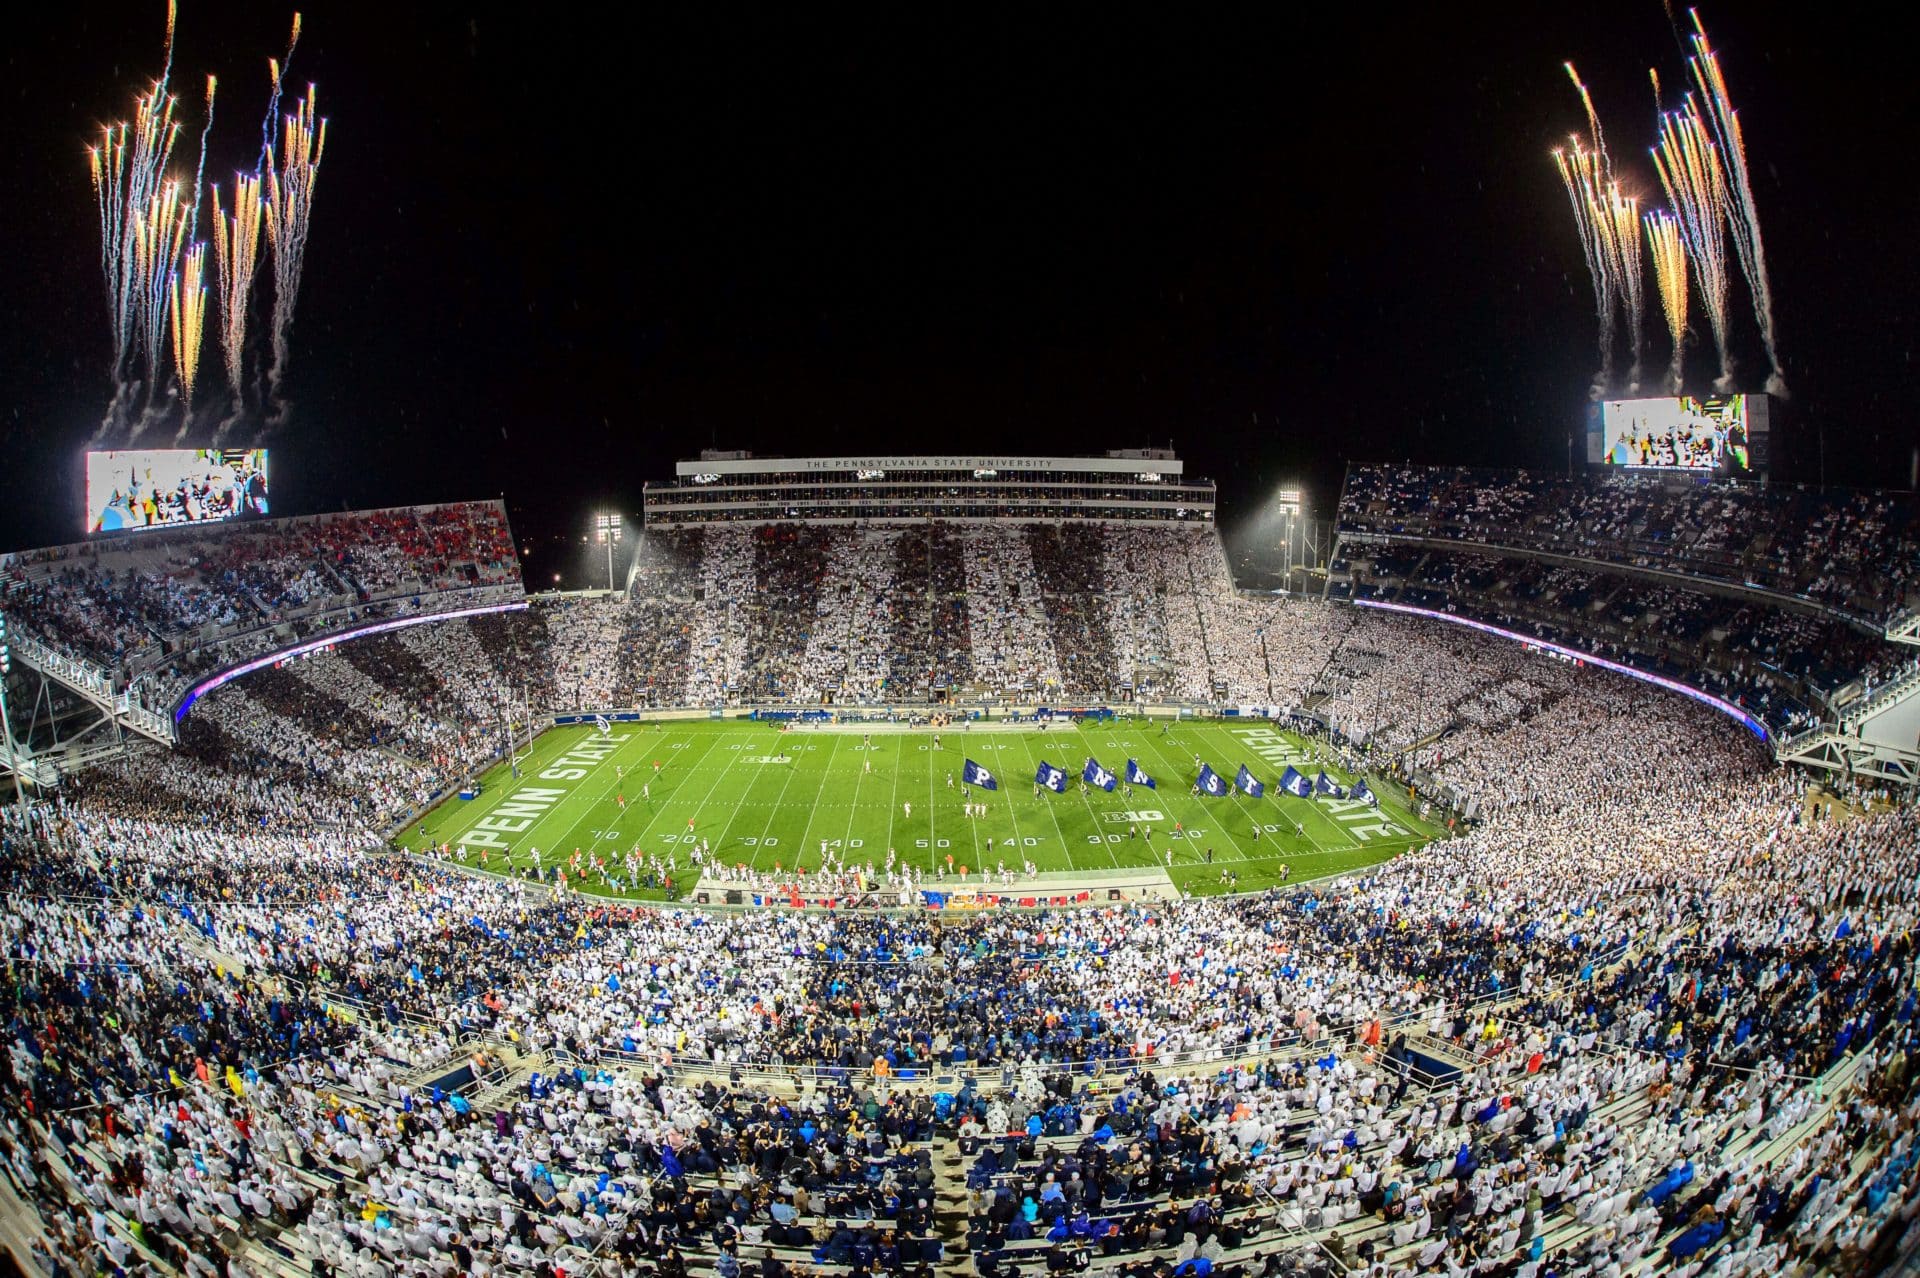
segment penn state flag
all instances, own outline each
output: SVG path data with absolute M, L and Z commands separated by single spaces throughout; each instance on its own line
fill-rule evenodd
M 1217 797 L 1226 795 L 1227 789 L 1227 783 L 1207 765 L 1203 764 L 1198 779 L 1198 786 L 1203 793 Z
M 1298 797 L 1307 797 L 1313 793 L 1313 782 L 1291 766 L 1288 766 L 1280 781 L 1280 785 L 1285 792 Z
M 988 790 L 998 790 L 997 780 L 991 772 L 968 758 L 963 764 L 962 780 L 964 784 Z
M 1254 798 L 1262 797 L 1264 793 L 1264 786 L 1253 775 L 1244 764 L 1240 767 L 1234 783 L 1242 792 Z
M 600 734 L 605 735 L 610 734 L 611 729 L 611 725 L 608 719 L 602 714 L 596 714 L 594 717 L 594 723 Z
M 1090 756 L 1083 771 L 1083 781 L 1109 792 L 1114 790 L 1117 780 L 1115 775 L 1107 771 Z
M 1378 807 L 1378 800 L 1363 779 L 1355 782 L 1349 793 L 1348 798 L 1366 802 L 1374 807 Z
M 1157 788 L 1153 778 L 1140 769 L 1135 759 L 1129 757 L 1127 761 L 1125 779 L 1129 784 L 1142 785 L 1150 789 Z
M 1340 799 L 1347 797 L 1347 792 L 1321 769 L 1314 780 L 1314 787 L 1317 794 Z
M 1042 760 L 1038 766 L 1035 777 L 1037 783 L 1057 793 L 1064 793 L 1066 789 L 1065 772 Z

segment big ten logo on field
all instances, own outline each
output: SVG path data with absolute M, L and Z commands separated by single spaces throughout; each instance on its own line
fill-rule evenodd
M 1144 809 L 1101 813 L 1102 820 L 1111 824 L 1147 824 L 1157 822 L 1163 822 L 1167 819 L 1164 813 L 1158 810 Z

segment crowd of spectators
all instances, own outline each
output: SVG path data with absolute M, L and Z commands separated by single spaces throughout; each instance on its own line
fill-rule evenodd
M 997 696 L 1022 700 L 1037 697 L 1044 700 L 1062 693 L 1062 675 L 1030 546 L 1017 528 L 981 524 L 963 530 L 970 646 L 975 682 Z
M 514 584 L 520 581 L 517 556 L 500 502 L 479 502 L 186 528 L 0 556 L 0 602 L 19 625 L 48 642 L 110 666 L 141 669 L 216 634 L 276 625 L 315 611 L 347 608 L 390 597 Z
M 928 700 L 937 689 L 958 690 L 976 684 L 969 615 L 967 546 L 964 530 L 937 524 L 904 532 L 899 543 L 894 583 L 887 591 L 891 630 L 884 640 L 886 672 L 884 698 L 912 701 Z
M 1658 569 L 1800 597 L 1853 618 L 1881 624 L 1909 607 L 1908 592 L 1920 569 L 1920 530 L 1909 493 L 1832 490 L 1683 474 L 1586 471 L 1573 475 L 1435 467 L 1365 466 L 1350 470 L 1339 513 L 1339 531 L 1464 542 L 1565 554 L 1572 558 Z
M 1600 1275 L 1641 1258 L 1679 1273 L 1702 1255 L 1751 1269 L 1793 1258 L 1879 1255 L 1913 1220 L 1913 1050 L 1920 832 L 1912 807 L 1812 824 L 1800 781 L 1767 767 L 1737 726 L 1693 703 L 1417 620 L 1235 601 L 1240 646 L 1352 719 L 1370 704 L 1447 706 L 1431 771 L 1484 799 L 1484 824 L 1345 881 L 1256 896 L 959 917 L 645 909 L 371 851 L 382 829 L 492 743 L 485 721 L 510 700 L 498 654 L 540 655 L 562 632 L 551 613 L 439 623 L 250 675 L 202 699 L 183 753 L 145 753 L 83 775 L 27 817 L 0 817 L 7 890 L 8 1164 L 50 1224 L 48 1246 L 202 1272 L 320 1267 L 327 1272 L 672 1272 L 675 1258 L 725 1276 L 738 1267 L 914 1272 L 963 1240 L 983 1276 L 1042 1259 L 1041 1242 L 1118 1272 L 1163 1273 L 1201 1257 L 1220 1267 L 1362 1263 L 1377 1270 Z M 970 1194 L 943 1232 L 933 1145 L 962 1148 Z M 801 1098 L 726 1081 L 735 1070 L 825 1070 Z M 1805 1083 L 1843 1067 L 1856 1082 L 1837 1107 Z M 885 1082 L 950 1073 L 944 1100 Z M 1440 717 L 1393 718 L 1396 743 Z M 1434 1090 L 1411 1080 L 1452 1061 Z
M 1595 570 L 1456 548 L 1380 548 L 1357 545 L 1346 548 L 1335 596 L 1402 603 L 1470 617 L 1688 683 L 1737 704 L 1781 731 L 1805 722 L 1865 679 L 1884 679 L 1912 662 L 1907 650 L 1830 613 L 1782 608 L 1753 596 L 1733 596 Z
M 748 615 L 754 601 L 755 558 L 754 529 L 746 527 L 705 529 L 703 552 L 699 562 L 695 601 L 690 613 L 685 694 L 692 705 L 718 705 L 737 695 L 744 687 L 749 648 Z
M 813 624 L 796 674 L 795 689 L 802 700 L 818 700 L 827 696 L 854 702 L 883 700 L 890 670 L 889 655 L 894 627 L 892 607 L 898 585 L 895 571 L 903 535 L 895 528 L 850 531 L 834 539 L 827 553 L 822 578 L 813 609 Z
M 1105 623 L 1105 595 L 1112 591 L 1129 591 L 1126 581 L 1110 579 L 1106 572 L 1104 527 L 1091 523 L 1029 524 L 1025 534 L 1050 640 L 1060 671 L 1062 694 L 1067 697 L 1105 699 L 1113 694 L 1118 670 L 1113 639 Z
M 822 1063 L 858 1076 L 940 1066 L 986 1072 L 987 1084 L 964 1091 L 943 1132 L 1069 1137 L 1077 1158 L 1023 1169 L 1016 1136 L 976 1186 L 974 1242 L 988 1256 L 1059 1228 L 1105 1255 L 1225 1254 L 1267 1237 L 1367 1231 L 1370 1254 L 1399 1247 L 1405 1264 L 1515 1256 L 1562 1218 L 1588 1250 L 1652 1244 L 1694 1227 L 1699 1208 L 1643 1214 L 1634 1200 L 1686 1161 L 1735 1223 L 1774 1175 L 1722 1157 L 1730 1132 L 1785 1134 L 1805 1111 L 1803 1077 L 1911 1024 L 1917 832 L 1910 810 L 1842 825 L 1802 826 L 1791 781 L 1760 776 L 1723 727 L 1680 704 L 1594 751 L 1658 753 L 1661 785 L 1624 793 L 1596 771 L 1559 805 L 1521 796 L 1497 822 L 1326 893 L 930 923 L 856 916 L 659 914 L 530 899 L 519 885 L 353 859 L 350 840 L 286 824 L 249 835 L 121 812 L 168 801 L 110 777 L 9 828 L 9 854 L 48 897 L 14 909 L 40 944 L 85 946 L 95 992 L 54 1002 L 155 1025 L 124 1054 L 67 1025 L 60 1041 L 88 1046 L 85 1067 L 25 1039 L 12 1064 L 40 1117 L 77 1098 L 91 1106 L 47 1129 L 95 1210 L 142 1222 L 141 1243 L 166 1255 L 273 1225 L 298 1235 L 302 1256 L 371 1255 L 428 1272 L 458 1244 L 508 1266 L 572 1246 L 636 1261 L 662 1249 L 755 1251 L 788 1241 L 854 1262 L 863 1241 L 807 1211 L 816 1194 L 834 1214 L 893 1222 L 891 1267 L 909 1268 L 903 1241 L 926 1247 L 920 1144 L 934 1134 L 925 1111 L 871 1121 L 839 1093 L 777 1115 L 759 1098 L 667 1085 L 636 1062 Z M 224 1018 L 262 1000 L 267 976 L 285 990 L 331 987 L 452 1051 L 475 1032 L 582 1065 L 581 1075 L 479 1116 L 391 1082 L 422 1045 L 380 1036 L 376 1053 L 308 999 L 230 1028 Z M 1474 1064 L 1449 1090 L 1419 1095 L 1365 1061 L 1380 1024 L 1454 1043 Z M 145 966 L 176 965 L 213 1019 L 205 1044 L 165 1032 L 186 1004 L 120 992 L 115 964 L 137 949 Z M 1035 1099 L 1030 1075 L 1044 1061 L 1167 1062 L 1111 1095 Z M 1291 1045 L 1278 1065 L 1181 1076 L 1182 1059 Z M 1566 761 L 1514 743 L 1513 772 L 1552 776 Z M 785 1154 L 808 1123 L 820 1141 L 812 1174 Z M 249 977 L 219 977 L 193 945 L 245 962 Z M 323 1166 L 353 1186 L 349 1201 L 297 1174 Z M 1587 1122 L 1596 1111 L 1630 1096 L 1656 1099 L 1630 1116 Z M 1861 1125 L 1910 1130 L 1913 1114 L 1895 1104 Z M 1841 1151 L 1814 1143 L 1800 1172 L 1835 1166 Z M 753 1165 L 761 1188 L 700 1179 Z M 656 1211 L 691 1195 L 702 1224 Z M 1785 1176 L 1768 1215 L 1789 1205 L 1799 1181 Z M 136 1045 L 182 1043 L 168 1064 Z M 1020 1223 L 1000 1216 L 1009 1176 Z M 861 1175 L 837 1182 L 855 1143 Z M 1774 1241 L 1750 1218 L 1744 1242 Z

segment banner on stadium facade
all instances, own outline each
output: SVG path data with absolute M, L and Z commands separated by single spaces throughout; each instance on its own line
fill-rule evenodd
M 804 458 L 707 457 L 676 462 L 677 477 L 761 474 L 772 475 L 811 473 L 894 471 L 977 471 L 1062 472 L 1121 475 L 1153 474 L 1176 478 L 1184 473 L 1184 461 L 1170 457 L 1047 457 L 996 455 L 876 455 Z

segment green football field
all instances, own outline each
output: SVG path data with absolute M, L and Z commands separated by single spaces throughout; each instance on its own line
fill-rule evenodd
M 1277 781 L 1289 763 L 1311 776 L 1322 767 L 1344 786 L 1353 776 L 1325 763 L 1313 743 L 1263 724 L 1116 722 L 1025 731 L 945 729 L 938 733 L 879 725 L 781 732 L 776 725 L 743 721 L 676 721 L 549 729 L 520 757 L 518 777 L 503 763 L 485 775 L 479 798 L 447 800 L 395 840 L 410 851 L 443 844 L 468 850 L 468 863 L 499 871 L 565 861 L 577 850 L 615 862 L 633 848 L 677 860 L 676 895 L 693 885 L 688 843 L 704 839 L 723 861 L 768 870 L 819 867 L 823 841 L 848 864 L 885 866 L 887 851 L 923 868 L 930 888 L 949 856 L 974 873 L 1031 860 L 1042 873 L 1157 866 L 1186 892 L 1250 891 L 1278 881 L 1287 866 L 1292 881 L 1331 875 L 1384 860 L 1435 835 L 1384 783 L 1373 782 L 1382 804 L 1283 795 Z M 1267 788 L 1264 798 L 1194 796 L 1196 755 L 1230 783 L 1244 763 Z M 1111 792 L 1081 786 L 1080 773 L 1089 754 L 1117 775 L 1133 757 L 1158 785 Z M 1068 773 L 1068 792 L 1034 794 L 1034 775 L 1042 759 Z M 962 762 L 969 758 L 996 775 L 998 792 L 961 790 Z M 625 886 L 621 895 L 661 899 L 663 889 Z M 987 803 L 984 817 L 964 816 L 966 801 Z M 576 888 L 609 892 L 598 876 Z

